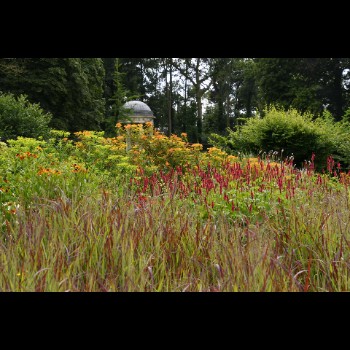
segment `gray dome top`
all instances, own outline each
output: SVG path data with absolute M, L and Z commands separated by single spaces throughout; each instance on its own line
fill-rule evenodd
M 132 115 L 135 116 L 149 116 L 153 117 L 153 113 L 148 105 L 143 102 L 139 101 L 127 101 L 123 106 L 124 109 L 129 109 Z

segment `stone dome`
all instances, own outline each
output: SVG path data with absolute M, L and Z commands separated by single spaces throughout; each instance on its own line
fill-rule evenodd
M 155 118 L 152 111 L 149 106 L 145 103 L 140 101 L 127 101 L 123 106 L 123 108 L 126 112 L 127 117 L 125 118 L 124 123 L 141 123 L 152 122 L 153 124 L 153 119 Z

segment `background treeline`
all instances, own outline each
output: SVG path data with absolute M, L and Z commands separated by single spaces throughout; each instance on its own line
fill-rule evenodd
M 254 115 L 264 116 L 266 107 L 275 106 L 283 110 L 293 108 L 302 113 L 309 112 L 315 117 L 321 116 L 327 109 L 336 123 L 342 120 L 350 108 L 350 58 L 345 58 L 0 58 L 0 91 L 7 94 L 12 93 L 15 97 L 25 93 L 30 103 L 38 103 L 44 112 L 51 114 L 50 127 L 69 131 L 90 130 L 105 130 L 107 135 L 113 133 L 120 106 L 129 99 L 138 99 L 148 104 L 156 116 L 155 125 L 167 134 L 187 132 L 189 141 L 207 143 L 211 134 L 228 135 L 227 128 L 236 129 Z

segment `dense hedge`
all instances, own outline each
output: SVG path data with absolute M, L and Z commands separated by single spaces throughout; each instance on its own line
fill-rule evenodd
M 326 167 L 327 157 L 331 154 L 336 161 L 340 161 L 344 168 L 349 167 L 350 161 L 350 124 L 345 120 L 336 123 L 327 111 L 322 117 L 316 118 L 309 114 L 302 114 L 293 108 L 285 112 L 274 107 L 265 111 L 266 115 L 262 118 L 258 116 L 248 119 L 244 125 L 238 127 L 236 130 L 228 129 L 228 137 L 220 136 L 216 134 L 211 135 L 210 141 L 213 145 L 218 146 L 233 154 L 240 152 L 254 154 L 270 153 L 274 152 L 282 158 L 294 156 L 295 165 L 300 166 L 306 161 L 310 160 L 314 152 L 316 166 L 319 170 Z
M 36 138 L 40 136 L 45 137 L 48 135 L 49 129 L 48 125 L 52 117 L 43 111 L 39 104 L 33 104 L 28 101 L 26 95 L 20 95 L 18 98 L 11 94 L 4 94 L 0 92 L 0 133 L 1 141 L 5 141 L 9 139 L 14 139 L 18 136 Z

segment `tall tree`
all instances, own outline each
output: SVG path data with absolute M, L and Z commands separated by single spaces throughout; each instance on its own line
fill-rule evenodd
M 105 71 L 104 88 L 104 95 L 103 95 L 106 102 L 105 110 L 105 114 L 107 121 L 112 115 L 112 107 L 113 103 L 112 96 L 114 95 L 115 91 L 114 75 L 115 73 L 115 64 L 116 58 L 102 58 L 104 66 Z
M 212 72 L 211 77 L 212 85 L 212 89 L 210 93 L 210 99 L 216 104 L 216 108 L 212 108 L 210 111 L 213 116 L 215 116 L 212 122 L 212 127 L 216 127 L 218 133 L 224 133 L 226 128 L 229 126 L 229 116 L 226 112 L 225 107 L 225 103 L 230 94 L 231 90 L 231 75 L 232 71 L 231 66 L 231 58 L 214 58 L 212 61 Z
M 240 107 L 244 110 L 246 118 L 250 118 L 255 111 L 259 109 L 259 106 L 257 98 L 256 68 L 255 59 L 247 58 L 245 59 L 241 59 L 240 62 L 241 69 L 240 70 L 242 77 L 240 88 L 237 92 L 237 96 L 240 102 Z
M 346 74 L 349 68 L 349 59 L 345 58 L 260 58 L 256 59 L 258 88 L 260 101 L 268 105 L 277 104 L 285 108 L 294 107 L 301 111 L 310 111 L 316 115 L 320 115 L 326 106 L 331 112 L 336 120 L 340 120 L 347 106 L 347 101 Z
M 168 106 L 168 125 L 169 133 L 168 131 L 169 136 L 173 133 L 174 129 L 174 121 L 173 110 L 172 112 L 173 106 L 172 107 L 173 101 L 172 102 L 173 89 L 173 83 L 172 78 L 173 80 L 172 62 L 172 58 L 167 59 L 167 64 L 169 71 L 169 81 L 167 92 Z
M 44 110 L 52 113 L 51 127 L 73 131 L 85 129 L 100 129 L 104 116 L 104 104 L 103 91 L 104 69 L 101 58 L 19 58 L 15 59 L 0 59 L 0 66 L 6 69 L 0 69 L 0 90 L 6 92 L 10 92 L 16 95 L 22 94 L 26 94 L 31 102 L 39 103 Z
M 211 83 L 209 78 L 210 76 L 210 58 L 183 58 L 181 59 L 173 60 L 173 65 L 187 80 L 191 82 L 195 97 L 197 109 L 197 142 L 202 142 L 203 122 L 203 108 L 202 99 L 205 93 L 209 90 Z
M 119 58 L 120 68 L 120 72 L 123 73 L 123 83 L 125 87 L 130 93 L 132 95 L 138 95 L 142 102 L 145 96 L 144 77 L 144 67 L 142 58 Z
M 258 91 L 258 96 L 261 104 L 271 105 L 276 103 L 282 107 L 287 108 L 291 106 L 294 96 L 291 87 L 291 83 L 293 79 L 293 73 L 296 69 L 296 60 L 289 58 L 256 58 L 257 69 Z
M 82 83 L 83 93 L 81 96 L 83 102 L 81 108 L 77 113 L 82 113 L 82 119 L 80 128 L 87 128 L 95 130 L 101 129 L 101 127 L 105 117 L 105 100 L 103 96 L 104 94 L 104 81 L 105 71 L 102 59 L 100 58 L 81 58 L 82 72 Z
M 324 69 L 322 76 L 322 81 L 323 88 L 322 95 L 324 103 L 330 104 L 328 108 L 334 116 L 336 120 L 340 120 L 344 113 L 347 107 L 346 98 L 347 91 L 345 79 L 346 71 L 350 68 L 349 63 L 349 59 L 343 58 L 330 58 L 322 61 Z

